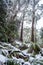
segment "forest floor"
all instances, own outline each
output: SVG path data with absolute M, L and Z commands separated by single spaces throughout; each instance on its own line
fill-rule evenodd
M 41 48 L 42 50 L 42 55 L 41 53 L 37 54 L 34 54 L 34 50 L 32 53 L 27 52 L 30 51 L 28 50 L 32 48 L 30 48 L 31 44 L 30 43 L 26 44 L 24 42 L 24 44 L 19 41 L 16 40 L 11 46 L 11 43 L 0 42 L 0 65 L 6 65 L 7 61 L 8 60 L 12 60 L 18 64 L 14 64 L 17 65 L 43 65 L 43 48 Z

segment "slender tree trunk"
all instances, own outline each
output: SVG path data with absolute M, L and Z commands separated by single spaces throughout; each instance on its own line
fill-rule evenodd
M 33 0 L 33 11 L 32 22 L 32 26 L 31 37 L 31 41 L 34 43 L 35 41 L 36 43 L 36 36 L 35 33 L 36 35 L 35 29 L 36 31 L 35 22 L 36 24 L 35 17 L 35 0 Z M 40 50 L 41 50 L 39 46 L 35 43 L 36 44 L 31 44 L 33 45 L 30 47 L 34 47 L 32 49 L 33 52 L 34 49 L 35 55 L 37 52 L 38 54 Z
M 23 23 L 22 21 L 21 30 L 20 37 L 20 41 L 23 42 Z
M 31 38 L 31 41 L 34 42 L 35 42 L 34 38 L 35 40 L 34 31 L 34 27 L 35 21 L 34 23 L 35 17 L 34 18 L 35 12 L 33 12 L 33 15 L 32 26 Z
M 35 29 L 34 31 L 35 27 L 34 28 L 35 20 L 35 0 L 33 0 L 33 11 L 32 22 L 32 28 L 31 37 L 31 41 L 34 42 L 35 42 Z

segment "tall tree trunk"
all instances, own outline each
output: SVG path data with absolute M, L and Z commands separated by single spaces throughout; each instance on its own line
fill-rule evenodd
M 22 21 L 21 28 L 20 39 L 21 42 L 23 42 L 23 23 Z
M 36 23 L 35 18 L 35 0 L 33 0 L 33 11 L 32 22 L 32 27 L 31 36 L 31 40 L 33 43 L 36 42 L 36 38 L 35 31 L 36 30 L 35 23 Z M 32 44 L 31 48 L 33 45 L 32 52 L 34 49 L 35 55 L 37 52 L 38 54 L 40 50 L 41 50 L 39 46 L 35 43 L 36 44 Z
M 34 23 L 35 17 L 34 18 L 35 12 L 33 12 L 33 15 L 32 26 L 31 38 L 31 41 L 34 42 L 35 42 L 34 30 L 34 25 L 35 21 Z
M 31 41 L 34 42 L 35 42 L 35 34 L 34 36 L 35 32 L 35 29 L 34 31 L 35 27 L 34 28 L 35 20 L 35 0 L 33 0 L 33 11 L 32 22 L 32 28 L 31 37 Z

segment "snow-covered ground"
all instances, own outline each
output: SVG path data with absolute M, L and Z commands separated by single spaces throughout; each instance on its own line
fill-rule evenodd
M 34 64 L 39 65 L 37 64 L 41 65 L 42 64 L 43 65 L 43 55 L 42 57 L 40 53 L 36 55 L 33 57 L 32 54 L 27 52 L 28 50 L 28 48 L 24 50 L 19 50 L 21 49 L 14 47 L 16 46 L 13 46 L 9 43 L 10 44 L 6 43 L 0 43 L 0 51 L 1 49 L 0 54 L 0 62 L 4 63 L 5 62 L 9 59 L 14 59 L 13 60 L 18 62 L 19 63 L 21 64 L 19 65 L 36 65 Z M 18 45 L 20 43 L 20 44 L 22 47 L 22 43 L 21 43 L 19 41 L 15 43 Z M 25 57 L 23 58 L 18 57 L 17 59 L 17 54 L 19 56 L 20 55 L 21 57 Z M 13 56 L 10 58 L 9 57 L 10 54 Z M 25 60 L 27 59 L 28 57 L 28 60 Z M 43 47 L 42 50 L 43 52 Z M 30 46 L 30 45 L 29 44 L 29 46 Z M 5 48 L 2 48 L 3 47 Z M 12 55 L 13 54 L 15 55 Z M 24 58 L 25 58 L 25 59 L 24 59 Z

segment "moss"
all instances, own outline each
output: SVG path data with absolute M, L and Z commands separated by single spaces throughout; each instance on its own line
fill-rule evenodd
M 8 60 L 7 63 L 7 65 L 14 65 L 14 61 L 10 60 Z
M 19 65 L 21 64 L 16 62 L 18 61 L 11 60 L 7 60 L 7 65 Z
M 35 53 L 39 53 L 41 49 L 40 48 L 37 43 L 36 45 L 35 43 L 35 47 L 33 47 Z

